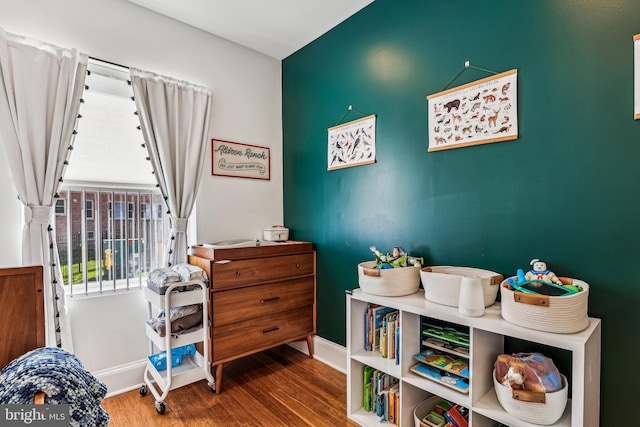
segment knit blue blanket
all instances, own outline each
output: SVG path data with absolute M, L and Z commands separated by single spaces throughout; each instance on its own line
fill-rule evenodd
M 109 416 L 100 405 L 106 394 L 107 390 L 106 386 L 96 379 L 90 372 L 86 371 L 76 356 L 60 348 L 46 347 L 33 350 L 15 359 L 0 371 L 0 404 L 33 404 L 33 399 L 36 393 L 43 392 L 46 396 L 45 400 L 47 404 L 70 404 L 70 425 L 80 427 L 92 426 L 100 427 L 109 425 Z

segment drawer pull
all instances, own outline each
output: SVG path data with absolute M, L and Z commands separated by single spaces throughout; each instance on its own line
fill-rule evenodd
M 236 271 L 235 275 L 236 273 L 236 276 L 240 276 L 241 272 L 240 271 Z
M 280 299 L 280 297 L 271 297 L 273 298 L 262 299 L 261 302 L 263 304 L 267 302 L 271 302 L 276 301 Z
M 279 327 L 272 327 L 274 328 L 267 329 L 262 331 L 263 334 L 270 333 L 268 332 L 273 332 L 279 330 Z
M 296 264 L 296 268 L 300 268 L 300 264 Z

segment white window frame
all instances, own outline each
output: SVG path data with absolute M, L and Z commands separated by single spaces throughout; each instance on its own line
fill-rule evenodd
M 66 199 L 61 198 L 57 198 L 59 199 L 56 199 L 55 208 L 55 215 L 58 216 L 66 216 L 67 212 L 66 205 Z M 61 208 L 61 211 L 59 211 L 59 208 Z

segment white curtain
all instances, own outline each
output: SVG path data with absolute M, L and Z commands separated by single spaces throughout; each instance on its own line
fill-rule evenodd
M 211 93 L 209 89 L 137 69 L 130 69 L 135 100 L 146 145 L 160 189 L 167 203 L 171 222 L 171 231 L 165 254 L 164 266 L 187 262 L 187 224 L 194 205 L 204 164 L 207 136 L 210 121 Z
M 24 206 L 25 224 L 23 229 L 22 258 L 23 265 L 44 265 L 46 346 L 60 346 L 71 351 L 73 347 L 62 285 L 60 265 L 53 231 L 55 196 L 60 184 L 71 145 L 85 79 L 88 57 L 72 49 L 65 49 L 32 39 L 8 33 L 0 28 L 0 140 L 6 151 L 18 196 Z

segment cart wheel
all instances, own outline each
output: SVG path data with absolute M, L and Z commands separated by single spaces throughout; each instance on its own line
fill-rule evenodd
M 156 402 L 156 409 L 159 415 L 160 414 L 164 414 L 166 409 L 165 404 L 162 402 Z
M 142 385 L 139 391 L 139 392 L 141 396 L 145 396 L 147 393 L 147 387 L 146 385 Z

